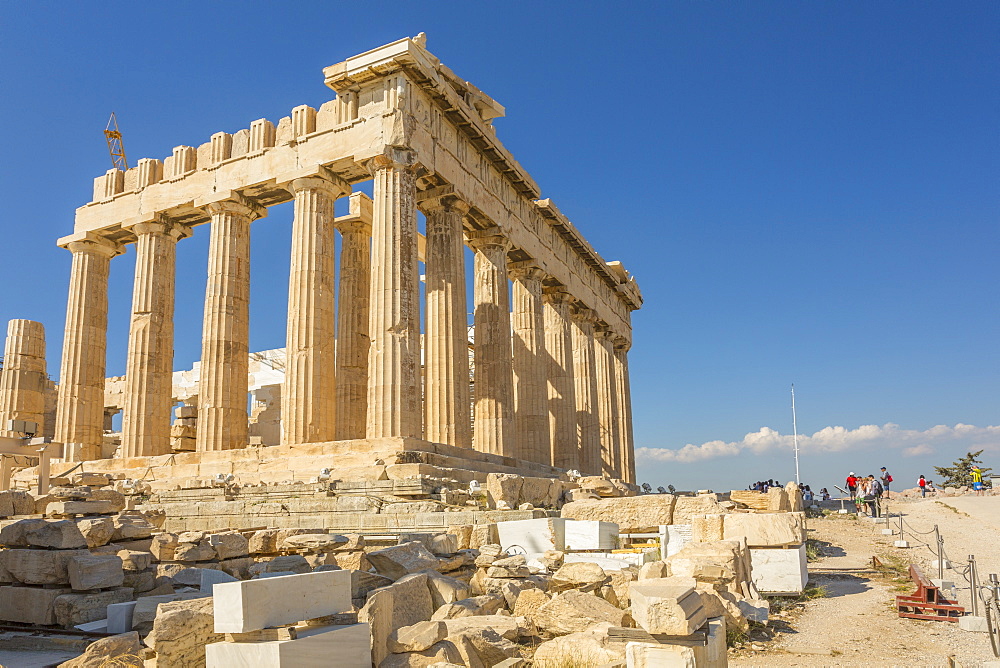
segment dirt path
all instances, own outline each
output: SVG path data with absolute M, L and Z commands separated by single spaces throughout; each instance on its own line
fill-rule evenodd
M 873 554 L 888 562 L 915 563 L 931 578 L 938 575 L 930 566 L 934 556 L 927 548 L 916 544 L 922 539 L 933 544 L 933 535 L 910 535 L 911 550 L 894 549 L 892 542 L 900 537 L 882 535 L 885 525 L 851 515 L 809 520 L 810 538 L 824 542 L 824 558 L 810 564 L 810 584 L 825 587 L 827 596 L 811 600 L 796 609 L 774 615 L 772 627 L 778 631 L 773 640 L 755 645 L 762 650 L 730 653 L 730 666 L 855 666 L 875 663 L 881 666 L 946 666 L 951 655 L 965 668 L 973 668 L 994 659 L 986 635 L 963 632 L 953 623 L 902 619 L 897 616 L 893 598 L 903 589 L 912 590 L 871 569 Z M 1000 516 L 1000 498 L 978 499 L 995 503 L 966 504 L 964 499 L 944 499 L 894 503 L 890 510 L 893 515 L 901 510 L 907 531 L 931 531 L 936 523 L 945 539 L 945 551 L 960 568 L 969 554 L 976 554 L 981 573 L 1000 572 L 1000 530 L 975 515 L 987 514 L 995 523 Z M 959 589 L 959 603 L 969 607 L 968 585 Z M 952 571 L 945 574 L 945 578 L 965 585 L 960 574 Z M 975 505 L 970 516 L 956 506 Z M 950 506 L 939 502 L 959 501 Z

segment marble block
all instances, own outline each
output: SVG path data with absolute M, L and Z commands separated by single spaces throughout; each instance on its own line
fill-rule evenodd
M 346 626 L 320 626 L 298 630 L 298 637 L 294 640 L 255 642 L 224 642 L 207 644 L 205 648 L 206 668 L 372 668 L 369 625 L 364 623 Z
M 318 617 L 347 611 L 352 608 L 350 571 L 342 570 L 300 574 L 245 581 L 214 584 L 213 591 L 215 624 L 214 629 L 216 633 L 245 633 L 276 625 L 294 623 Z
M 619 529 L 616 523 L 592 520 L 566 520 L 564 527 L 564 550 L 609 550 L 616 549 Z
M 790 549 L 749 548 L 752 567 L 752 580 L 758 591 L 768 594 L 800 594 L 808 581 L 807 561 L 805 545 Z

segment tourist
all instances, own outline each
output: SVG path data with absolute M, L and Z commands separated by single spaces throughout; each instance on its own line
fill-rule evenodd
M 922 498 L 926 497 L 927 487 L 927 481 L 921 473 L 917 482 L 919 488 L 921 493 Z
M 887 497 L 890 488 L 889 486 L 893 479 L 891 475 L 887 471 L 886 467 L 881 467 L 881 485 Z
M 855 478 L 855 483 L 853 496 L 858 515 L 864 514 L 864 497 L 867 495 L 868 481 L 865 477 Z
M 977 466 L 973 466 L 971 469 L 972 486 L 976 496 L 982 496 L 984 495 L 981 469 Z
M 820 493 L 822 502 L 823 501 L 829 501 L 831 497 L 829 493 L 827 488 L 822 488 Z
M 868 488 L 865 497 L 865 501 L 870 510 L 870 517 L 879 517 L 881 513 L 881 500 L 884 490 L 879 480 L 873 475 L 868 476 Z
M 938 490 L 936 488 L 933 481 L 928 479 L 927 484 L 928 491 L 934 495 L 936 495 Z
M 856 498 L 857 494 L 856 494 L 858 482 L 859 479 L 856 477 L 854 472 L 850 472 L 850 473 L 846 479 L 846 483 L 849 495 L 852 498 Z

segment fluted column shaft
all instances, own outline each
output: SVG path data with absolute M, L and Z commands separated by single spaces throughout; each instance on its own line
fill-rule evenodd
M 337 224 L 342 235 L 338 306 L 337 351 L 337 405 L 336 440 L 365 439 L 368 395 L 368 358 L 370 345 L 369 326 L 369 315 L 371 256 L 370 244 L 371 222 L 356 220 Z
M 294 213 L 289 280 L 285 377 L 282 392 L 282 445 L 322 442 L 334 440 L 336 412 L 335 289 L 336 282 L 334 206 L 335 200 L 349 192 L 350 186 L 342 181 L 316 177 L 294 179 L 288 187 L 294 195 Z
M 470 210 L 465 203 L 452 195 L 423 201 L 422 206 L 426 214 L 425 391 L 424 401 L 425 415 L 424 438 L 429 441 L 467 448 L 472 447 L 472 436 L 469 416 L 470 404 L 468 337 L 464 242 L 462 216 Z
M 617 338 L 614 345 L 616 393 L 620 416 L 621 466 L 622 479 L 626 482 L 636 483 L 634 444 L 628 358 L 629 342 L 622 338 Z
M 543 293 L 545 328 L 545 350 L 548 361 L 547 368 L 548 403 L 552 465 L 567 470 L 580 468 L 576 421 L 576 407 L 573 356 L 572 327 L 570 312 L 573 298 L 563 291 L 545 289 Z
M 248 376 L 249 298 L 250 276 L 249 258 L 251 221 L 264 215 L 264 210 L 241 198 L 209 204 L 207 209 L 211 215 L 211 225 L 199 389 L 198 423 L 196 445 L 197 451 L 206 451 L 245 448 L 248 443 L 248 417 L 247 412 Z
M 372 339 L 369 359 L 367 438 L 422 436 L 419 317 L 419 281 L 417 260 L 416 189 L 412 153 L 404 150 L 393 150 L 366 163 L 373 176 L 372 266 L 373 271 L 370 289 L 370 335 Z
M 44 431 L 46 369 L 44 328 L 42 323 L 20 319 L 9 320 L 2 367 L 0 371 L 0 432 L 6 430 L 8 420 L 22 420 L 34 422 L 38 427 L 37 435 L 42 435 Z
M 510 247 L 509 241 L 499 234 L 479 233 L 470 243 L 475 252 L 474 313 L 475 335 L 474 365 L 475 371 L 474 448 L 479 451 L 508 456 L 513 456 L 513 368 L 510 311 L 508 289 L 507 252 Z
M 603 476 L 621 478 L 620 420 L 615 377 L 615 363 L 610 331 L 605 329 L 595 332 L 595 344 L 594 348 L 596 376 L 596 402 L 599 428 L 601 463 Z
M 602 471 L 600 456 L 600 436 L 596 402 L 596 374 L 594 350 L 594 326 L 596 319 L 592 311 L 587 307 L 576 305 L 573 311 L 573 354 L 578 440 L 580 452 L 580 464 L 582 472 L 587 475 L 600 475 Z
M 104 387 L 106 366 L 108 283 L 110 259 L 123 251 L 121 246 L 114 242 L 96 237 L 69 242 L 66 247 L 73 253 L 58 395 L 55 440 L 68 446 L 64 451 L 66 458 L 81 461 L 99 459 L 103 441 Z
M 512 314 L 513 336 L 513 368 L 515 399 L 515 427 L 516 439 L 515 456 L 531 461 L 548 464 L 550 460 L 550 444 L 546 352 L 545 347 L 545 318 L 543 310 L 542 285 L 543 271 L 533 266 L 518 266 L 511 269 L 513 308 Z
M 152 456 L 170 453 L 170 419 L 172 404 L 172 368 L 173 364 L 176 243 L 179 238 L 188 235 L 188 228 L 168 221 L 157 220 L 132 225 L 131 230 L 136 236 L 136 258 L 126 371 L 122 427 L 122 444 L 124 457 Z

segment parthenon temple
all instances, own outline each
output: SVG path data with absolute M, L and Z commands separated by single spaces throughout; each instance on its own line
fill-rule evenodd
M 128 171 L 113 169 L 95 179 L 93 200 L 77 210 L 74 231 L 57 242 L 73 254 L 53 440 L 64 445 L 64 460 L 101 460 L 109 413 L 122 410 L 120 460 L 192 451 L 192 457 L 265 445 L 329 447 L 309 452 L 376 453 L 383 447 L 446 452 L 453 457 L 490 455 L 485 461 L 550 475 L 569 470 L 635 482 L 627 355 L 632 341 L 630 314 L 643 303 L 637 283 L 619 262 L 605 262 L 499 141 L 493 122 L 505 108 L 433 57 L 421 36 L 394 42 L 323 69 L 324 82 L 336 95 L 317 109 L 302 104 L 276 123 L 260 118 L 236 133 L 218 132 L 201 146 L 178 146 L 164 160 L 144 158 Z M 272 413 L 273 438 L 253 438 L 248 410 L 250 263 L 253 221 L 268 215 L 268 207 L 294 200 L 286 339 Z M 196 380 L 180 394 L 172 377 L 177 246 L 201 223 L 211 226 L 201 353 Z M 108 281 L 113 261 L 132 245 L 136 258 L 125 376 L 106 380 Z M 335 216 L 334 203 L 347 197 L 349 214 Z M 104 399 L 114 380 L 117 408 Z M 372 198 L 355 188 L 370 179 Z M 418 233 L 418 211 L 424 214 L 426 234 Z M 471 305 L 466 290 L 468 271 L 473 273 Z M 474 252 L 473 267 L 466 267 L 466 246 Z

